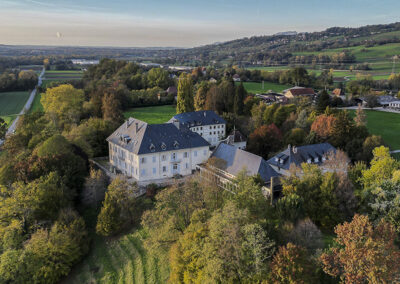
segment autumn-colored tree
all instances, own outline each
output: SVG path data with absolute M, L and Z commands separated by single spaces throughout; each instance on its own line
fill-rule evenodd
M 191 75 L 189 74 L 182 73 L 179 78 L 178 88 L 177 101 L 177 114 L 183 113 L 186 112 L 190 112 L 194 110 L 193 84 Z
M 393 283 L 397 278 L 400 272 L 400 252 L 397 246 L 395 245 L 396 233 L 392 225 L 383 221 L 374 226 L 367 216 L 357 214 L 350 223 L 346 221 L 343 225 L 338 225 L 335 230 L 336 235 L 335 242 L 337 246 L 331 248 L 321 255 L 320 259 L 322 263 L 324 271 L 330 275 L 336 277 L 340 277 L 342 283 Z
M 82 115 L 82 107 L 84 100 L 84 94 L 83 90 L 76 89 L 71 85 L 68 84 L 64 85 L 60 85 L 60 86 L 48 89 L 41 99 L 41 103 L 43 106 L 45 113 L 48 114 L 55 124 L 61 126 L 65 123 L 77 123 Z
M 196 111 L 203 110 L 205 109 L 207 94 L 209 87 L 207 83 L 202 83 L 198 88 L 198 89 L 194 98 L 194 107 Z
M 315 266 L 308 256 L 306 249 L 296 245 L 289 243 L 285 246 L 280 246 L 276 255 L 275 255 L 271 264 L 270 281 L 269 283 L 291 284 L 294 283 L 318 283 L 315 272 Z
M 365 126 L 366 124 L 366 115 L 361 105 L 362 104 L 358 104 L 358 107 L 356 111 L 356 117 L 355 115 L 354 120 L 357 126 Z
M 255 154 L 260 155 L 266 158 L 273 152 L 279 150 L 282 144 L 282 134 L 278 127 L 274 124 L 269 125 L 264 125 L 254 130 L 254 132 L 250 134 L 248 143 L 247 150 Z
M 246 91 L 244 87 L 242 81 L 239 86 L 236 89 L 236 91 L 234 101 L 234 111 L 236 115 L 241 115 L 243 114 L 244 106 L 244 100 L 246 96 Z
M 318 116 L 314 121 L 311 126 L 311 131 L 315 132 L 318 137 L 321 141 L 325 141 L 331 137 L 333 131 L 333 127 L 336 120 L 336 119 L 333 115 L 327 116 L 325 114 Z
M 112 122 L 121 122 L 123 119 L 121 104 L 114 93 L 107 93 L 103 96 L 102 103 L 102 108 L 103 118 Z

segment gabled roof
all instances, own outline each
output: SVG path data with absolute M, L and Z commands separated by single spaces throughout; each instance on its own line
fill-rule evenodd
M 217 124 L 226 124 L 226 121 L 218 115 L 213 111 L 209 110 L 205 110 L 207 111 L 201 111 L 189 112 L 178 114 L 171 118 L 169 122 L 180 121 L 178 122 L 186 124 L 191 127 L 196 126 L 212 125 Z
M 323 159 L 326 158 L 327 154 L 331 152 L 336 152 L 336 148 L 334 148 L 331 144 L 327 143 L 323 143 L 319 144 L 314 144 L 296 147 L 289 147 L 284 151 L 276 155 L 267 161 L 269 164 L 274 166 L 288 170 L 293 162 L 297 167 L 303 163 L 307 163 L 310 158 L 311 162 L 315 164 L 321 164 Z M 315 159 L 318 159 L 318 162 L 315 162 Z
M 333 95 L 337 96 L 341 96 L 345 94 L 343 89 L 339 88 L 337 88 L 333 90 L 332 93 Z
M 284 91 L 284 93 L 290 92 L 293 96 L 308 95 L 314 95 L 315 93 L 315 92 L 312 88 L 308 88 L 300 87 L 296 86 L 296 87 L 291 88 Z
M 235 176 L 244 169 L 248 170 L 246 171 L 249 176 L 260 174 L 261 178 L 266 182 L 270 181 L 271 177 L 279 176 L 279 174 L 261 157 L 246 151 L 238 149 L 235 147 L 221 142 L 212 155 L 212 157 L 219 158 L 223 160 L 227 163 L 225 171 Z
M 183 126 L 178 129 L 173 123 L 157 124 L 148 124 L 142 121 L 130 117 L 127 122 L 125 122 L 112 134 L 107 139 L 107 141 L 111 142 L 135 154 L 144 154 L 192 148 L 209 146 L 209 143 L 197 133 L 191 131 Z

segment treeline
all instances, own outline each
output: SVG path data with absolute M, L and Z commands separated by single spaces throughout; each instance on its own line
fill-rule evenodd
M 119 124 L 115 120 L 90 117 L 84 107 L 86 100 L 83 90 L 78 90 L 69 85 L 63 85 L 47 90 L 41 100 L 45 113 L 37 112 L 22 116 L 15 133 L 6 140 L 0 160 L 0 220 L 0 282 L 9 283 L 55 283 L 70 272 L 72 266 L 79 262 L 88 251 L 90 239 L 88 233 L 93 225 L 90 217 L 104 198 L 108 180 L 100 171 L 90 170 L 88 158 L 107 155 L 108 147 L 105 140 Z
M 5 72 L 0 75 L 0 92 L 15 91 L 21 91 L 30 90 L 34 89 L 37 84 L 38 80 L 38 75 L 34 71 L 30 70 L 29 71 L 11 72 Z

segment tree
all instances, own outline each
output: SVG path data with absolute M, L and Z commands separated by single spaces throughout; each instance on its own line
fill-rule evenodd
M 311 126 L 311 131 L 315 132 L 318 137 L 321 141 L 325 141 L 331 137 L 333 133 L 333 128 L 336 121 L 336 118 L 332 115 L 327 116 L 324 114 L 322 114 L 315 119 Z
M 366 162 L 368 163 L 372 160 L 373 156 L 373 150 L 376 148 L 384 145 L 384 142 L 381 136 L 372 135 L 368 137 L 367 137 L 363 143 L 362 148 L 362 155 L 361 159 Z
M 4 139 L 5 137 L 5 135 L 7 131 L 7 124 L 0 116 L 0 140 Z
M 104 120 L 108 120 L 108 121 L 116 123 L 120 123 L 123 119 L 123 115 L 120 101 L 119 101 L 114 93 L 107 93 L 103 95 L 102 104 L 102 111 Z
M 355 124 L 358 126 L 365 126 L 366 124 L 366 115 L 361 105 L 362 104 L 358 104 L 358 107 L 356 111 L 356 116 L 354 118 Z
M 121 178 L 116 178 L 109 186 L 105 196 L 101 210 L 98 217 L 96 228 L 97 233 L 105 236 L 109 236 L 117 233 L 124 228 L 127 224 L 132 224 L 134 221 L 135 193 L 134 188 L 125 180 Z
M 303 109 L 304 110 L 301 110 L 295 123 L 296 127 L 304 129 L 308 129 L 309 125 L 307 110 Z
M 371 162 L 371 167 L 362 171 L 362 177 L 361 179 L 365 189 L 366 188 L 372 185 L 381 183 L 385 180 L 391 179 L 393 172 L 399 168 L 399 163 L 390 155 L 389 148 L 382 146 L 373 149 L 373 158 Z
M 194 110 L 194 104 L 193 91 L 192 78 L 190 74 L 188 74 L 182 73 L 179 78 L 178 88 L 177 101 L 177 114 L 186 112 L 190 112 Z
M 93 206 L 97 206 L 103 199 L 104 201 L 105 194 L 107 187 L 107 181 L 108 183 L 107 177 L 102 170 L 91 169 L 90 176 L 86 178 L 84 187 L 81 193 L 81 202 L 86 205 Z
M 301 128 L 294 128 L 290 130 L 290 131 L 285 137 L 285 144 L 289 145 L 298 146 L 304 144 L 306 137 L 307 136 L 305 131 Z
M 290 232 L 289 237 L 289 241 L 301 247 L 308 249 L 310 253 L 314 253 L 317 249 L 321 249 L 323 247 L 322 238 L 322 233 L 314 223 L 308 218 L 303 220 L 302 220 L 296 224 L 295 228 Z
M 374 109 L 372 108 L 379 106 L 378 97 L 375 95 L 370 94 L 370 95 L 365 96 L 365 100 L 367 104 L 367 107 Z
M 325 90 L 323 90 L 319 95 L 317 101 L 317 109 L 318 113 L 323 113 L 325 110 L 330 104 L 330 97 L 327 91 Z
M 295 86 L 308 85 L 309 81 L 309 76 L 307 70 L 303 67 L 295 67 L 289 71 L 289 75 L 293 84 L 297 85 Z
M 336 115 L 336 119 L 332 127 L 331 142 L 334 146 L 343 149 L 345 148 L 347 143 L 354 138 L 354 129 L 354 122 L 350 117 L 347 111 L 341 111 Z
M 277 128 L 275 124 L 269 125 L 264 125 L 254 130 L 254 132 L 250 134 L 249 139 L 247 146 L 247 150 L 255 154 L 260 155 L 266 158 L 270 155 L 269 154 L 280 149 L 282 142 L 282 135 L 281 131 Z
M 60 86 L 48 89 L 42 97 L 40 102 L 43 106 L 45 113 L 48 114 L 55 124 L 61 126 L 65 123 L 69 124 L 78 123 L 83 111 L 82 107 L 84 100 L 84 94 L 83 90 L 75 89 L 72 85 L 66 84 Z
M 244 100 L 246 96 L 246 91 L 244 87 L 242 81 L 239 86 L 236 89 L 236 91 L 234 101 L 234 111 L 236 115 L 241 115 L 243 114 L 244 106 Z
M 400 252 L 397 246 L 395 245 L 396 233 L 393 226 L 383 221 L 376 225 L 373 225 L 367 216 L 360 215 L 356 214 L 350 223 L 346 222 L 342 225 L 338 225 L 335 229 L 337 246 L 331 248 L 321 255 L 320 259 L 322 263 L 324 271 L 328 274 L 335 277 L 340 277 L 342 283 L 393 283 L 397 278 L 400 271 Z
M 205 81 L 203 84 L 202 82 L 198 88 L 198 89 L 194 98 L 194 107 L 196 111 L 203 110 L 205 109 L 207 94 L 209 87 L 207 83 Z
M 286 246 L 280 246 L 276 255 L 275 255 L 271 264 L 271 270 L 269 279 L 271 283 L 316 283 L 318 282 L 316 278 L 314 265 L 307 255 L 307 251 L 303 248 L 295 245 L 289 242 Z
M 147 74 L 147 79 L 148 87 L 152 88 L 153 87 L 159 87 L 165 90 L 169 87 L 170 83 L 169 75 L 168 71 L 164 70 L 160 68 L 151 68 Z

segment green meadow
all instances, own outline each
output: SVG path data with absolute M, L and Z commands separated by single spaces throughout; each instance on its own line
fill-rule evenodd
M 265 81 L 264 83 L 264 87 L 263 89 L 263 84 L 258 82 L 243 82 L 243 84 L 247 92 L 255 94 L 258 93 L 265 93 L 269 91 L 270 90 L 274 92 L 278 92 L 279 93 L 288 88 L 293 87 L 289 85 L 284 85 Z M 237 82 L 236 82 L 237 85 L 241 83 Z
M 158 106 L 142 107 L 132 108 L 124 112 L 124 117 L 127 118 L 132 117 L 146 122 L 150 124 L 158 124 L 167 122 L 170 119 L 176 114 L 176 107 L 173 105 L 161 105 L 163 106 Z

